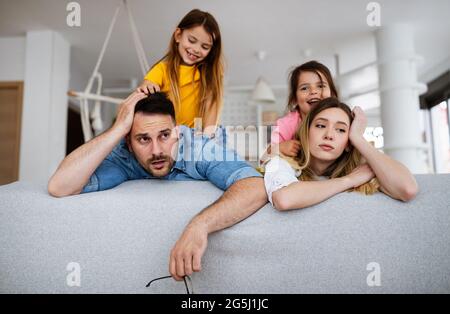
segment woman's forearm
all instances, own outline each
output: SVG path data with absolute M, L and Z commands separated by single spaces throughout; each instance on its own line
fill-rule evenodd
M 400 200 L 407 201 L 415 197 L 418 191 L 418 187 L 415 178 L 407 168 L 407 167 L 385 154 L 379 151 L 362 137 L 352 141 L 354 146 L 362 155 L 365 158 L 375 174 L 383 190 L 392 197 Z
M 349 177 L 342 177 L 319 181 L 301 181 L 293 183 L 272 193 L 272 199 L 274 207 L 279 210 L 285 210 L 305 208 L 319 203 L 337 194 L 347 190 L 353 187 L 352 182 Z

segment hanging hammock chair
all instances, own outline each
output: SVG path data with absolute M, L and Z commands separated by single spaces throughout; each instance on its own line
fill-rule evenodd
M 115 24 L 122 6 L 127 13 L 128 19 L 133 37 L 134 44 L 143 76 L 147 73 L 149 67 L 141 40 L 133 17 L 128 5 L 127 0 L 122 0 L 122 4 L 119 4 L 112 19 L 104 42 L 94 69 L 86 87 L 83 92 L 71 91 L 73 90 L 68 91 L 68 96 L 79 100 L 80 106 L 80 112 L 82 128 L 85 142 L 89 141 L 94 136 L 92 129 L 97 133 L 103 129 L 103 122 L 101 118 L 101 108 L 102 102 L 117 104 L 123 103 L 123 99 L 105 96 L 101 94 L 103 81 L 102 76 L 99 70 L 100 65 L 103 59 L 104 54 L 107 47 Z M 89 100 L 94 101 L 94 106 L 92 111 L 89 110 Z M 95 93 L 91 92 L 95 81 L 97 81 L 97 88 Z

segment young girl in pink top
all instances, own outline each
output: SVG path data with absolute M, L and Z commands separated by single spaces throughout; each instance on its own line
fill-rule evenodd
M 322 99 L 330 97 L 339 97 L 330 72 L 326 66 L 316 61 L 310 61 L 295 68 L 289 75 L 289 95 L 287 108 L 289 112 L 283 117 L 277 120 L 276 126 L 271 135 L 271 144 L 267 153 L 275 153 L 278 148 L 279 152 L 286 156 L 294 157 L 298 155 L 301 144 L 295 140 L 295 134 L 301 122 L 315 105 Z

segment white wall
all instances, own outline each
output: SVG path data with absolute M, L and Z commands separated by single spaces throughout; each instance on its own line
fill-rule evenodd
M 25 47 L 26 49 L 25 37 L 4 37 L 0 39 L 0 81 L 23 81 L 25 72 Z
M 443 60 L 433 67 L 428 69 L 428 70 L 421 75 L 419 75 L 419 80 L 424 83 L 429 83 L 441 75 L 450 70 L 450 55 L 445 59 Z
M 68 101 L 67 95 L 69 76 L 70 46 L 67 41 L 58 34 L 52 31 L 35 31 L 27 33 L 26 38 L 24 100 L 23 106 L 21 139 L 19 180 L 45 184 L 65 155 L 66 144 L 67 110 Z
M 363 37 L 342 43 L 339 47 L 336 47 L 336 52 L 339 56 L 339 61 L 340 73 L 343 74 L 377 60 L 376 51 L 376 45 L 374 35 L 364 36 Z

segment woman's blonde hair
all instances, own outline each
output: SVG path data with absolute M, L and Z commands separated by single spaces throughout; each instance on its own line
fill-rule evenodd
M 296 139 L 300 142 L 302 147 L 299 152 L 298 156 L 293 158 L 282 155 L 282 158 L 286 159 L 293 168 L 301 171 L 300 180 L 305 181 L 310 181 L 315 180 L 315 175 L 310 166 L 311 156 L 309 146 L 309 132 L 313 119 L 321 112 L 330 108 L 338 108 L 344 111 L 352 123 L 353 119 L 352 111 L 346 104 L 342 103 L 336 98 L 331 97 L 322 100 L 311 110 L 299 127 L 296 133 Z M 359 151 L 349 144 L 348 148 L 324 171 L 323 175 L 332 178 L 336 178 L 345 176 L 349 174 L 362 163 L 362 156 Z M 367 195 L 373 194 L 378 191 L 380 186 L 377 179 L 375 178 L 360 186 L 349 190 L 350 191 L 357 191 Z
M 189 12 L 180 22 L 177 27 L 181 31 L 198 26 L 203 26 L 206 32 L 211 36 L 213 41 L 211 49 L 206 58 L 195 66 L 200 73 L 199 108 L 199 113 L 203 120 L 205 119 L 207 112 L 212 110 L 218 113 L 216 123 L 217 124 L 222 108 L 223 82 L 223 75 L 224 69 L 220 29 L 215 19 L 210 13 L 195 9 Z M 170 85 L 170 89 L 174 104 L 178 112 L 180 104 L 179 75 L 179 68 L 182 61 L 178 51 L 178 44 L 175 39 L 175 31 L 171 38 L 166 55 L 156 63 L 163 61 L 167 63 Z M 206 108 L 210 104 L 214 106 Z M 191 81 L 194 83 L 194 76 Z

